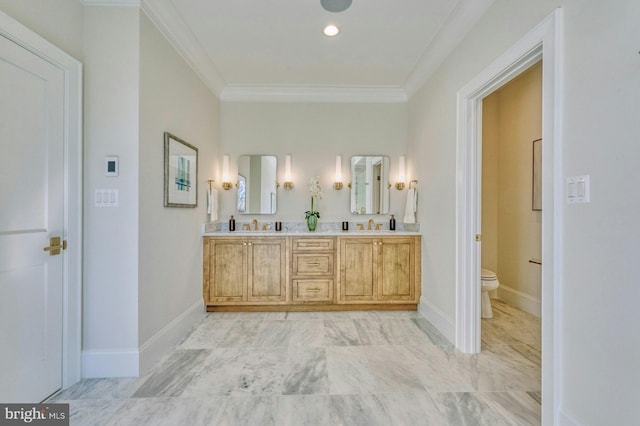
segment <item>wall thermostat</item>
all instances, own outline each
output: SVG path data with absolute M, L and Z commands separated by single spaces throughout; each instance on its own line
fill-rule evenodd
M 119 170 L 119 163 L 118 156 L 106 156 L 105 159 L 105 176 L 118 176 Z

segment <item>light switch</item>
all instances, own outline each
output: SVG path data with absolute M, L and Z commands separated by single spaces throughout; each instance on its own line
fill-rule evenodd
M 118 206 L 118 195 L 119 189 L 95 189 L 95 207 L 114 207 Z
M 571 177 L 567 179 L 567 203 L 586 203 L 590 202 L 590 175 L 579 176 Z

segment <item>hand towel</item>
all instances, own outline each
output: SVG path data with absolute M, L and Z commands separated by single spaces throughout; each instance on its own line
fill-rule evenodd
M 409 188 L 407 194 L 406 206 L 405 208 L 404 223 L 416 223 L 415 215 L 417 206 L 417 188 Z
M 215 188 L 210 188 L 208 192 L 207 202 L 207 214 L 210 215 L 210 222 L 214 222 L 218 220 L 218 192 Z

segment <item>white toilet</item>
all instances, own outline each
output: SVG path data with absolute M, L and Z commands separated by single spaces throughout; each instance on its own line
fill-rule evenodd
M 496 290 L 499 286 L 499 282 L 496 274 L 492 271 L 487 269 L 481 268 L 481 318 L 493 318 L 491 302 L 488 291 Z

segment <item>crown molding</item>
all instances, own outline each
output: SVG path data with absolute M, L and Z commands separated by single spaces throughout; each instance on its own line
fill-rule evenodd
M 408 98 L 414 95 L 420 88 L 445 60 L 448 56 L 459 44 L 485 13 L 495 0 L 460 0 L 447 18 L 434 38 L 427 47 L 409 75 L 403 86 Z
M 143 11 L 204 83 L 215 95 L 219 97 L 225 87 L 226 84 L 213 63 L 211 59 L 184 22 L 170 0 L 142 0 L 141 5 Z
M 81 3 L 85 6 L 110 6 L 131 7 L 139 7 L 141 3 L 140 0 L 81 0 Z
M 326 103 L 402 103 L 407 102 L 407 96 L 404 90 L 399 87 L 340 87 L 318 86 L 270 86 L 248 85 L 228 85 L 221 93 L 220 100 L 224 102 L 303 102 Z

